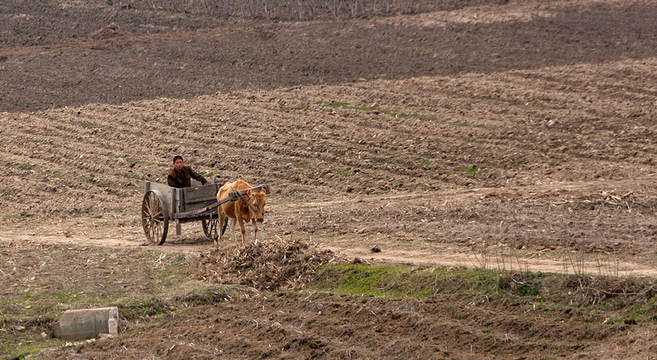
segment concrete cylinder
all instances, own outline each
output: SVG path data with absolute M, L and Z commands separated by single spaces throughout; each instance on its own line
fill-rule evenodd
M 101 334 L 118 335 L 118 326 L 119 316 L 117 307 L 107 307 L 105 308 L 75 310 L 69 310 L 63 313 L 58 323 L 56 323 L 54 329 L 55 337 L 67 340 L 83 340 L 97 337 Z

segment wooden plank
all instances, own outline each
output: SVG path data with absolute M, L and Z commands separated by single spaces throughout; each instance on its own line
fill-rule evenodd
M 207 183 L 201 186 L 200 183 L 196 182 L 200 186 L 179 189 L 171 187 L 166 184 L 146 181 L 144 187 L 144 193 L 151 190 L 158 190 L 162 195 L 167 205 L 170 215 L 174 214 L 191 212 L 208 207 L 217 202 L 216 196 L 221 186 L 220 184 L 214 183 Z
M 216 196 L 219 189 L 218 184 L 210 183 L 198 187 L 194 187 L 184 188 L 185 196 L 185 203 L 191 203 L 199 201 L 203 201 L 212 198 L 216 201 Z
M 182 212 L 188 212 L 203 208 L 216 202 L 217 201 L 216 196 L 219 189 L 219 185 L 214 183 L 209 183 L 197 187 L 183 188 L 184 208 Z
M 238 198 L 237 192 L 231 192 L 228 196 L 220 201 L 216 201 L 204 207 L 195 210 L 173 214 L 172 218 L 178 221 L 179 220 L 202 218 L 208 216 L 211 212 L 215 212 L 218 207 L 222 204 L 227 202 L 236 201 Z

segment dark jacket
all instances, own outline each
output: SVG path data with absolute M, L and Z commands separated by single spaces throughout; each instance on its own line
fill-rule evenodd
M 179 173 L 175 168 L 172 168 L 167 177 L 167 181 L 169 186 L 179 188 L 187 187 L 191 187 L 191 177 L 199 181 L 203 184 L 207 183 L 207 180 L 202 176 L 196 172 L 189 166 L 184 166 Z

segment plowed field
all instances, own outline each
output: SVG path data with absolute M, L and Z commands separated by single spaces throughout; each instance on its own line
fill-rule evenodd
M 657 186 L 657 3 L 647 0 L 417 2 L 417 12 L 332 19 L 324 16 L 308 21 L 216 16 L 206 12 L 147 8 L 116 1 L 46 1 L 39 4 L 15 0 L 0 6 L 0 162 L 4 171 L 0 185 L 0 244 L 8 255 L 11 244 L 91 246 L 101 252 L 153 250 L 196 255 L 211 249 L 198 224 L 183 224 L 181 236 L 172 232 L 160 248 L 145 247 L 139 214 L 145 181 L 164 182 L 173 156 L 180 154 L 198 171 L 221 183 L 241 177 L 250 183 L 271 185 L 260 240 L 304 241 L 365 262 L 430 266 L 519 267 L 538 272 L 577 272 L 572 257 L 580 258 L 584 273 L 625 276 L 656 276 Z M 231 358 L 497 358 L 624 357 L 630 349 L 642 360 L 654 355 L 654 330 L 623 330 L 591 340 L 582 325 L 522 317 L 522 309 L 461 308 L 454 314 L 450 304 L 368 299 L 362 301 L 316 294 L 310 303 L 290 297 L 237 301 L 217 315 L 211 307 L 202 307 L 184 322 L 164 320 L 158 332 L 132 332 L 101 346 L 83 348 L 78 358 L 189 358 L 189 348 L 197 359 L 225 355 Z M 183 334 L 207 340 L 176 347 L 167 334 Z M 240 331 L 253 325 L 250 316 L 259 311 L 263 314 L 257 331 Z M 221 336 L 208 326 L 221 322 L 234 337 Z M 553 341 L 570 336 L 568 344 L 540 346 L 542 338 Z M 3 284 L 11 282 L 9 265 L 0 263 Z M 495 336 L 471 331 L 483 322 Z M 361 309 L 384 315 L 372 322 Z

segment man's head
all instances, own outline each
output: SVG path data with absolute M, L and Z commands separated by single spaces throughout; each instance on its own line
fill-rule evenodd
M 179 171 L 183 168 L 184 164 L 184 162 L 182 156 L 178 155 L 175 155 L 173 159 L 174 168 L 178 171 Z

